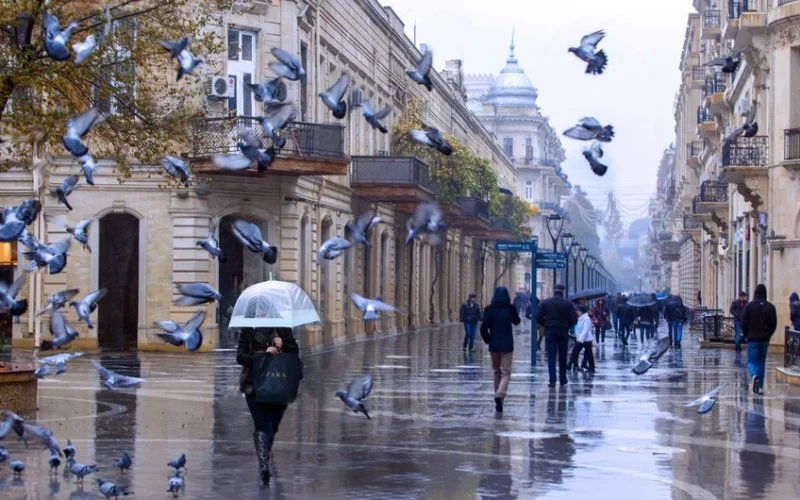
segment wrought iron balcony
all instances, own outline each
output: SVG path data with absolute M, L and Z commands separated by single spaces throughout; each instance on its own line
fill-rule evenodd
M 705 147 L 704 141 L 693 141 L 687 144 L 687 157 L 700 157 Z
M 697 124 L 700 125 L 704 123 L 713 121 L 710 111 L 704 106 L 700 105 L 697 110 Z
M 705 181 L 701 184 L 700 191 L 700 203 L 728 203 L 728 184 L 712 181 Z
M 344 151 L 344 130 L 342 126 L 299 122 L 295 122 L 286 127 L 282 135 L 287 140 L 282 148 L 276 150 L 276 160 L 267 172 L 297 175 L 346 175 L 348 159 Z M 240 116 L 229 117 L 198 119 L 192 122 L 193 149 L 192 156 L 201 161 L 217 154 L 224 154 L 239 151 L 238 145 L 240 138 L 237 129 L 241 127 L 252 130 L 261 138 L 262 129 L 257 117 Z M 273 146 L 272 140 L 263 138 L 264 147 Z
M 800 159 L 800 128 L 784 129 L 784 160 L 796 160 Z
M 722 163 L 722 167 L 766 167 L 768 162 L 768 140 L 767 136 L 756 136 L 748 138 L 740 136 L 732 142 L 728 143 L 723 146 Z
M 720 22 L 720 11 L 717 9 L 706 9 L 702 15 L 702 30 L 701 34 L 703 39 L 713 39 L 719 36 L 721 23 Z
M 700 196 L 698 195 L 693 198 L 692 203 L 692 214 L 697 215 L 703 213 L 700 208 L 699 203 L 700 205 Z
M 707 70 L 705 66 L 696 65 L 692 67 L 692 71 L 691 76 L 692 76 L 692 80 L 697 81 L 705 81 Z
M 411 204 L 405 208 L 412 210 L 415 203 L 422 201 L 429 201 L 433 199 L 433 186 L 430 178 L 429 167 L 422 161 L 414 157 L 384 156 L 353 156 L 351 160 L 352 166 L 350 180 L 351 187 L 367 198 L 384 200 L 388 202 Z
M 703 92 L 705 98 L 706 97 L 719 93 L 724 93 L 727 89 L 727 78 L 723 72 L 716 72 L 712 75 L 706 76 Z
M 474 221 L 484 221 L 488 223 L 490 221 L 489 206 L 488 202 L 479 198 L 471 197 L 458 199 L 458 205 L 462 216 Z
M 668 262 L 680 261 L 681 243 L 677 241 L 666 241 L 661 243 L 661 247 L 660 256 L 663 261 Z
M 691 216 L 685 215 L 683 218 L 683 227 L 684 231 L 688 231 L 699 230 L 701 227 L 700 223 Z

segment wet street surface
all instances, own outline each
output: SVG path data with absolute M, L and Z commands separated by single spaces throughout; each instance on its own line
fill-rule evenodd
M 354 498 L 362 499 L 434 498 L 614 498 L 699 498 L 800 498 L 800 389 L 774 382 L 774 368 L 783 358 L 770 355 L 765 396 L 753 396 L 746 382 L 746 352 L 698 349 L 696 335 L 685 335 L 682 350 L 671 350 L 647 373 L 639 377 L 630 372 L 640 353 L 636 341 L 626 351 L 610 336 L 597 352 L 597 373 L 572 373 L 568 386 L 549 389 L 543 355 L 531 375 L 528 334 L 517 335 L 514 367 L 504 414 L 494 412 L 491 362 L 484 344 L 473 354 L 462 352 L 460 328 L 415 333 L 340 346 L 323 353 L 304 356 L 306 371 L 297 402 L 288 408 L 274 447 L 273 481 L 269 490 L 259 490 L 250 416 L 238 389 L 239 368 L 233 351 L 202 355 L 110 353 L 71 360 L 65 374 L 40 381 L 39 412 L 24 417 L 53 430 L 62 447 L 70 437 L 80 463 L 100 465 L 96 477 L 130 487 L 136 498 L 167 498 L 168 460 L 187 453 L 186 498 Z M 0 498 L 100 498 L 95 476 L 88 476 L 82 489 L 64 472 L 48 477 L 48 452 L 36 441 L 27 450 L 12 432 L 0 443 L 27 466 L 21 478 L 13 478 L 7 462 L 0 466 Z M 334 393 L 363 372 L 375 375 L 375 388 L 366 402 L 372 421 L 346 410 Z M 99 359 L 109 368 L 148 379 L 139 389 L 106 391 L 87 358 Z M 729 382 L 709 415 L 682 406 L 724 382 Z M 128 450 L 134 465 L 126 474 L 113 469 L 112 461 Z

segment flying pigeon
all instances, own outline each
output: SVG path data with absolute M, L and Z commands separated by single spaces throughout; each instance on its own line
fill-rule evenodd
M 195 243 L 214 257 L 218 258 L 221 263 L 227 262 L 227 259 L 218 242 L 215 235 L 216 231 L 216 227 L 212 225 L 209 230 L 208 236 L 203 240 L 199 240 Z
M 424 126 L 422 130 L 415 129 L 410 131 L 410 136 L 413 141 L 418 143 L 438 150 L 443 154 L 447 156 L 451 155 L 453 151 L 452 147 L 437 128 L 430 126 Z
M 168 484 L 168 488 L 167 492 L 172 493 L 173 498 L 178 498 L 179 494 L 185 491 L 185 485 L 184 480 L 181 476 L 179 471 L 176 470 L 175 475 L 169 479 Z
M 115 459 L 113 463 L 113 468 L 119 468 L 121 473 L 131 468 L 132 464 L 132 460 L 126 450 L 119 459 Z
M 162 167 L 167 173 L 169 175 L 174 178 L 179 178 L 186 188 L 189 184 L 189 173 L 188 168 L 184 160 L 174 156 L 166 155 L 161 161 Z
M 90 56 L 97 48 L 97 44 L 94 35 L 90 33 L 84 41 L 72 45 L 73 50 L 75 53 L 75 57 L 74 64 L 80 64 Z
M 55 450 L 51 450 L 51 453 L 48 461 L 50 468 L 50 474 L 55 472 L 57 475 L 58 468 L 61 464 L 61 459 L 58 454 Z
M 193 352 L 201 347 L 203 339 L 200 328 L 206 316 L 206 312 L 201 310 L 195 313 L 182 327 L 175 322 L 171 321 L 157 321 L 154 325 L 167 333 L 162 333 L 156 334 L 159 338 L 168 343 L 175 346 L 185 346 L 188 351 Z
M 282 49 L 276 47 L 270 50 L 272 54 L 278 61 L 270 64 L 270 68 L 278 75 L 292 81 L 299 81 L 302 83 L 306 83 L 306 72 L 298 58 Z
M 88 154 L 88 147 L 80 141 L 91 129 L 91 128 L 105 119 L 105 115 L 101 114 L 97 108 L 91 108 L 84 112 L 68 119 L 66 129 L 66 133 L 62 138 L 62 143 L 66 150 L 76 158 L 81 158 Z
M 237 127 L 235 133 L 239 136 L 240 140 L 237 145 L 240 151 L 233 153 L 222 155 L 214 155 L 213 160 L 214 164 L 221 168 L 232 170 L 243 170 L 249 168 L 252 163 L 256 163 L 258 172 L 265 172 L 274 160 L 275 154 L 275 148 L 271 147 L 261 150 L 262 145 L 260 140 L 252 130 L 244 127 Z
M 409 244 L 415 238 L 421 234 L 428 234 L 430 238 L 430 243 L 435 245 L 440 243 L 439 233 L 445 226 L 441 223 L 442 217 L 442 213 L 437 203 L 421 203 L 416 209 L 413 215 L 407 222 L 407 235 L 406 244 Z
M 109 481 L 105 481 L 99 478 L 98 477 L 97 482 L 100 491 L 107 499 L 112 497 L 117 498 L 120 496 L 126 496 L 132 493 L 125 488 Z
M 35 438 L 42 442 L 52 453 L 56 453 L 60 457 L 62 454 L 58 441 L 55 439 L 51 430 L 43 427 L 27 423 L 22 423 L 23 431 L 21 438 L 26 445 L 29 438 Z
M 756 121 L 757 105 L 757 101 L 753 101 L 746 115 L 745 123 L 740 127 L 736 129 L 724 139 L 724 144 L 728 145 L 737 139 L 738 137 L 743 135 L 748 138 L 756 135 L 759 129 L 758 124 Z
M 426 50 L 423 54 L 415 69 L 406 71 L 406 73 L 412 80 L 418 84 L 426 87 L 429 91 L 433 91 L 433 84 L 429 77 L 429 73 L 432 67 L 433 53 L 431 50 Z
M 91 249 L 88 242 L 89 237 L 88 230 L 95 218 L 91 217 L 82 220 L 73 228 L 66 225 L 64 226 L 67 233 L 71 234 L 75 240 L 81 243 L 82 247 L 91 253 Z
M 18 460 L 12 460 L 9 464 L 14 476 L 20 476 L 22 472 L 23 472 L 25 468 L 25 464 L 22 462 Z
M 275 111 L 268 116 L 258 118 L 263 130 L 264 135 L 272 140 L 274 147 L 280 149 L 285 145 L 286 139 L 283 135 L 279 135 L 281 131 L 295 119 L 297 114 L 296 108 L 291 104 L 283 104 Z
M 369 419 L 371 418 L 368 413 L 362 401 L 371 393 L 373 385 L 373 379 L 371 375 L 365 375 L 358 379 L 353 381 L 348 385 L 347 392 L 341 391 L 335 393 L 348 407 L 352 409 L 354 413 L 363 413 Z
M 82 173 L 83 173 L 86 180 L 87 184 L 94 186 L 94 180 L 93 175 L 97 170 L 98 166 L 95 159 L 89 154 L 80 157 Z
M 23 231 L 16 240 L 22 244 L 30 250 L 39 250 L 45 248 L 44 244 L 26 230 Z
M 177 41 L 159 41 L 160 45 L 169 52 L 171 57 L 178 60 L 179 66 L 177 73 L 176 81 L 179 81 L 186 74 L 191 74 L 198 64 L 203 62 L 203 58 L 195 58 L 193 54 L 188 50 L 188 46 L 191 41 L 191 37 L 183 37 Z
M 689 408 L 687 407 L 699 406 L 697 413 L 700 414 L 705 414 L 712 410 L 716 403 L 716 398 L 721 391 L 728 383 L 724 383 L 701 396 L 701 397 L 683 406 Z
M 0 464 L 1 464 L 7 461 L 10 456 L 10 453 L 4 446 L 0 445 Z
M 388 116 L 392 109 L 389 105 L 376 112 L 372 107 L 369 101 L 362 101 L 361 104 L 363 115 L 372 128 L 378 130 L 384 134 L 388 133 L 388 129 L 379 121 Z
M 8 313 L 12 316 L 20 316 L 26 312 L 28 307 L 28 303 L 26 299 L 17 300 L 16 298 L 25 281 L 25 275 L 23 272 L 10 286 L 4 282 L 0 282 L 0 305 L 3 305 L 8 308 Z
M 321 246 L 319 250 L 319 255 L 316 264 L 321 265 L 324 260 L 332 260 L 344 253 L 344 251 L 353 246 L 352 242 L 340 237 L 332 237 L 325 241 Z
M 257 101 L 266 103 L 264 105 L 275 104 L 285 101 L 287 94 L 287 89 L 286 85 L 281 78 L 276 78 L 263 84 L 256 84 L 250 83 L 246 85 L 253 91 L 254 96 Z
M 44 378 L 51 375 L 51 370 L 49 364 L 40 364 L 33 373 L 34 377 L 39 379 Z
M 89 329 L 93 329 L 94 327 L 89 315 L 97 309 L 97 303 L 107 294 L 107 289 L 102 288 L 89 293 L 81 302 L 72 301 L 69 305 L 75 308 L 79 318 L 79 320 L 85 323 Z
M 0 424 L 0 439 L 4 439 L 7 434 L 13 429 L 20 439 L 22 439 L 24 432 L 24 426 L 25 420 L 9 410 L 3 410 L 2 413 L 5 419 Z
M 242 220 L 236 220 L 233 224 L 233 233 L 242 244 L 252 252 L 263 254 L 263 260 L 269 264 L 273 264 L 277 261 L 278 251 L 277 247 L 272 246 L 263 240 L 260 228 L 255 224 Z
M 180 39 L 176 41 L 158 41 L 159 45 L 169 52 L 172 59 L 178 59 L 182 51 L 186 50 L 188 46 L 191 42 L 193 38 L 185 36 Z
M 370 211 L 361 215 L 354 221 L 348 222 L 345 226 L 345 232 L 346 236 L 354 241 L 367 247 L 372 246 L 368 239 L 369 230 L 377 224 L 384 222 L 382 218 L 376 215 L 374 212 Z
M 607 64 L 608 60 L 604 50 L 596 51 L 596 46 L 605 36 L 605 32 L 601 30 L 582 37 L 579 47 L 568 48 L 568 52 L 575 54 L 578 58 L 587 63 L 586 73 L 591 74 L 602 74 Z
M 95 360 L 91 360 L 92 364 L 97 370 L 103 380 L 103 384 L 107 389 L 112 390 L 116 387 L 124 388 L 138 386 L 146 380 L 141 378 L 122 375 L 115 372 L 104 367 Z
M 355 306 L 360 310 L 364 312 L 364 320 L 369 321 L 378 319 L 378 312 L 394 312 L 398 310 L 394 306 L 384 303 L 380 298 L 368 299 L 353 292 L 351 298 Z
M 6 207 L 2 212 L 2 224 L 0 224 L 0 241 L 9 242 L 16 240 L 27 234 L 25 227 L 33 222 L 37 218 L 42 207 L 38 200 L 24 200 L 21 204 L 15 207 Z
M 62 308 L 74 297 L 79 293 L 79 289 L 68 289 L 53 294 L 48 297 L 47 306 L 34 316 L 38 316 L 48 312 L 56 311 Z
M 182 453 L 180 456 L 174 459 L 167 463 L 168 466 L 174 468 L 177 472 L 181 469 L 186 469 L 187 458 L 185 453 Z
M 636 366 L 634 366 L 633 371 L 637 376 L 645 373 L 653 366 L 653 362 L 657 361 L 669 348 L 669 338 L 666 337 L 659 340 L 654 347 L 649 347 L 643 351 Z
M 67 439 L 67 443 L 65 448 L 63 449 L 63 453 L 64 457 L 68 460 L 75 457 L 76 451 L 70 439 Z
M 590 148 L 583 151 L 583 155 L 590 165 L 592 172 L 599 176 L 603 176 L 607 171 L 608 167 L 599 161 L 603 156 L 602 143 L 599 141 L 594 141 L 590 147 Z
M 347 113 L 347 105 L 343 98 L 351 82 L 350 76 L 346 74 L 342 74 L 334 84 L 324 92 L 319 93 L 319 96 L 326 107 L 331 110 L 334 117 L 338 119 L 344 118 Z
M 65 177 L 57 189 L 52 190 L 52 192 L 58 199 L 59 204 L 64 204 L 70 212 L 73 208 L 69 203 L 67 198 L 72 192 L 77 184 L 79 177 L 76 175 L 70 175 Z
M 75 475 L 78 479 L 77 483 L 82 484 L 85 476 L 96 472 L 97 468 L 96 464 L 88 465 L 80 464 L 75 461 L 74 457 L 70 457 L 68 460 L 68 464 L 70 472 Z
M 586 117 L 578 121 L 577 125 L 566 130 L 563 135 L 574 139 L 586 141 L 593 140 L 597 140 L 603 142 L 610 142 L 615 135 L 613 126 L 609 125 L 604 127 L 594 117 Z
M 741 56 L 746 49 L 743 47 L 734 51 L 729 55 L 713 59 L 705 64 L 707 66 L 722 66 L 722 73 L 735 73 L 739 68 L 741 61 Z
M 67 253 L 71 245 L 71 238 L 46 245 L 42 248 L 35 250 L 27 251 L 23 253 L 28 259 L 32 261 L 28 268 L 29 271 L 33 271 L 38 267 L 48 267 L 49 274 L 58 274 L 65 268 L 67 261 Z
M 65 61 L 69 59 L 70 55 L 68 47 L 69 40 L 73 31 L 80 26 L 75 22 L 70 22 L 68 26 L 62 31 L 60 23 L 57 17 L 48 12 L 42 13 L 42 29 L 45 35 L 45 50 L 48 56 L 57 61 Z
M 222 296 L 218 291 L 206 283 L 199 282 L 195 283 L 181 284 L 176 285 L 181 297 L 176 300 L 174 304 L 181 306 L 192 306 L 221 300 Z
M 70 343 L 78 336 L 78 332 L 69 325 L 63 313 L 60 311 L 53 311 L 50 316 L 50 330 L 53 340 L 42 340 L 40 346 L 40 350 L 45 351 L 66 347 Z
M 56 367 L 56 376 L 64 372 L 66 367 L 66 363 L 71 360 L 84 355 L 84 352 L 72 352 L 68 353 L 64 353 L 37 359 L 39 362 L 45 365 L 52 365 Z

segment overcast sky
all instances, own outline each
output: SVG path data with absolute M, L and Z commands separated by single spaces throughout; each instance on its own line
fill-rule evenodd
M 435 69 L 442 70 L 447 59 L 463 59 L 465 73 L 499 73 L 508 57 L 512 27 L 516 28 L 516 57 L 539 92 L 538 105 L 560 133 L 583 116 L 594 116 L 603 123 L 615 125 L 616 139 L 604 149 L 610 169 L 604 178 L 594 176 L 580 153 L 589 144 L 561 138 L 568 155 L 565 168 L 573 184 L 580 184 L 590 195 L 597 208 L 606 209 L 605 193 L 613 189 L 620 199 L 626 221 L 646 215 L 646 204 L 655 188 L 657 166 L 663 151 L 674 139 L 673 101 L 680 82 L 679 65 L 688 14 L 693 11 L 691 0 L 673 0 L 662 2 L 634 0 L 381 0 L 384 5 L 391 6 L 405 22 L 407 35 L 412 38 L 415 23 L 417 44 L 426 43 L 433 47 Z M 609 64 L 604 74 L 598 76 L 584 75 L 585 65 L 566 50 L 577 45 L 582 35 L 603 28 L 607 35 L 600 45 L 608 54 Z

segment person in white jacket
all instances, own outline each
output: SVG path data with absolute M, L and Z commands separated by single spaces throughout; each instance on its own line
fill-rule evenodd
M 595 365 L 593 351 L 593 326 L 591 318 L 588 314 L 588 310 L 586 306 L 580 306 L 578 309 L 579 318 L 575 328 L 576 338 L 575 344 L 568 364 L 568 368 L 578 369 L 578 359 L 581 349 L 585 350 L 584 357 L 588 360 L 589 372 L 595 372 Z

